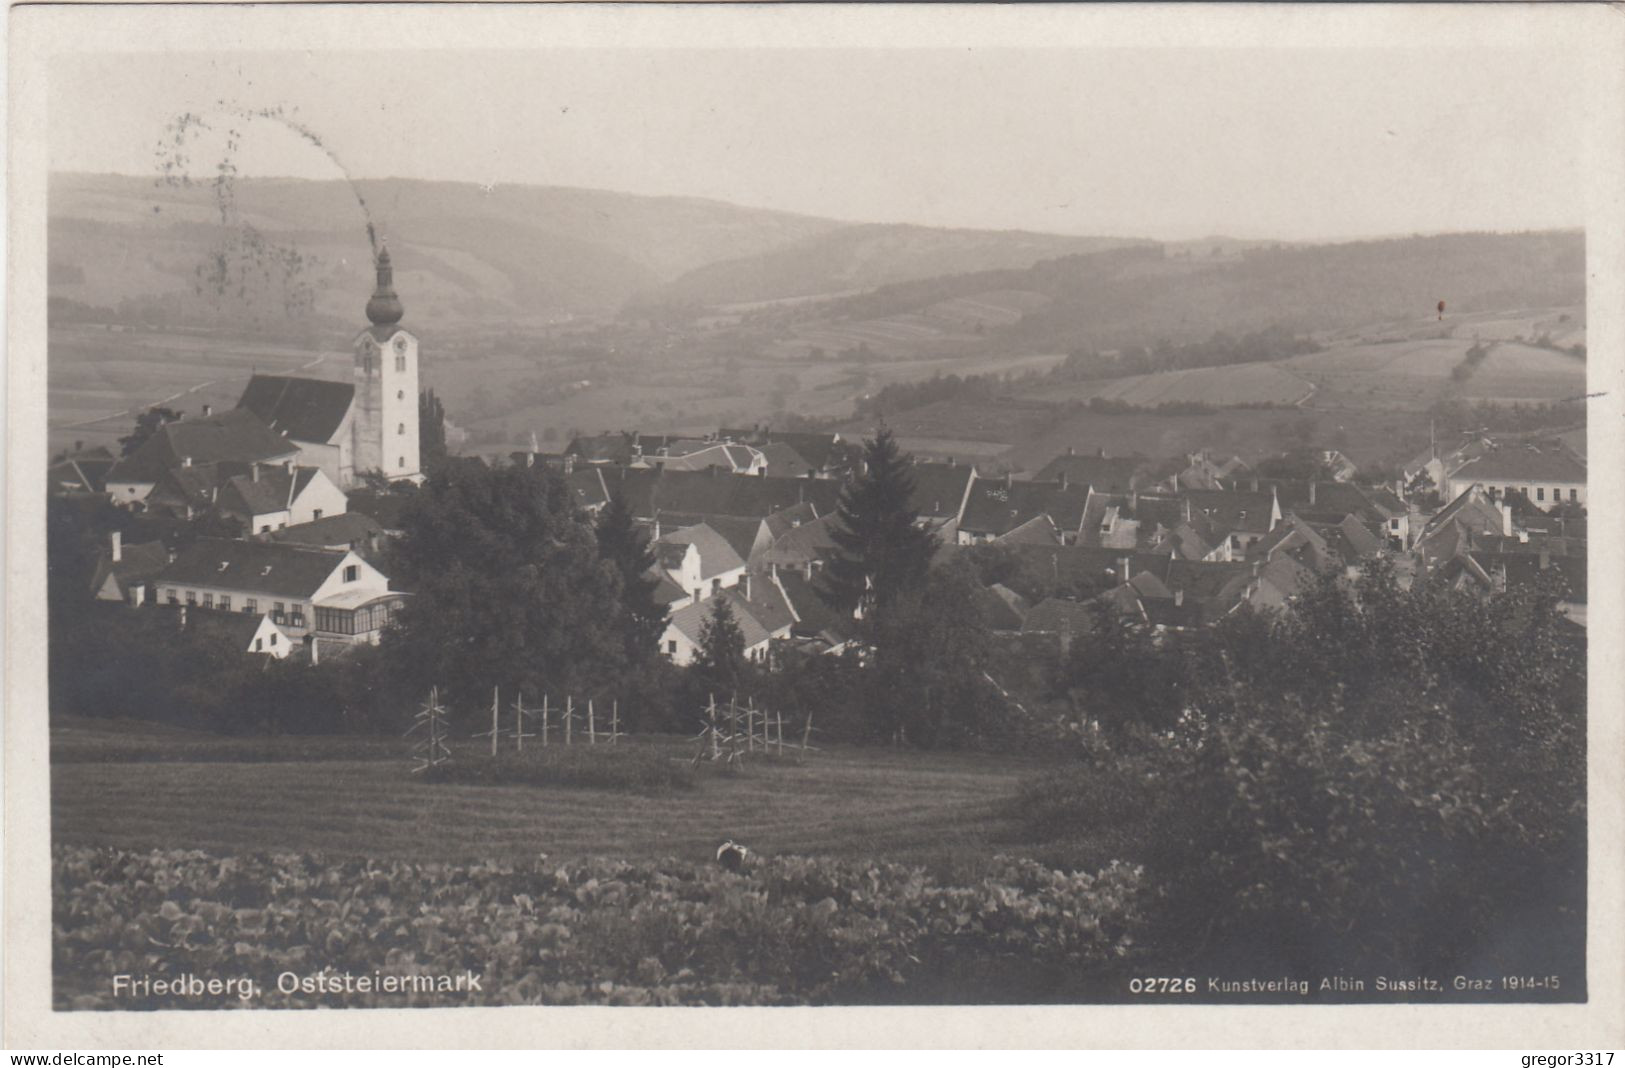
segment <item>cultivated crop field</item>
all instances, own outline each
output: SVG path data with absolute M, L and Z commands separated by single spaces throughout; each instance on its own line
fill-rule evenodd
M 1313 405 L 1384 408 L 1423 408 L 1444 396 L 1475 400 L 1539 402 L 1575 397 L 1585 393 L 1586 361 L 1567 354 L 1510 341 L 1485 343 L 1489 353 L 1464 379 L 1452 377 L 1474 342 L 1469 338 L 1454 338 L 1344 346 L 1283 361 L 1282 367 L 1316 384 Z
M 1023 399 L 1046 399 L 1058 402 L 1103 398 L 1149 408 L 1163 403 L 1198 402 L 1218 406 L 1257 404 L 1292 405 L 1309 399 L 1315 390 L 1309 381 L 1278 364 L 1262 362 L 1198 368 L 1093 381 L 1047 384 L 1015 393 Z
M 219 410 L 234 407 L 252 373 L 297 374 L 321 378 L 336 377 L 335 368 L 347 371 L 348 355 L 331 350 L 308 350 L 261 340 L 84 325 L 53 326 L 48 333 L 47 405 L 50 448 L 70 447 L 75 440 L 116 448 L 116 438 L 129 433 L 137 411 L 160 403 L 195 415 L 205 402 Z
M 663 794 L 582 788 L 426 783 L 409 772 L 408 743 L 348 738 L 232 739 L 176 731 L 98 730 L 82 721 L 53 739 L 52 800 L 54 842 L 71 845 L 306 852 L 419 861 L 528 860 L 543 852 L 556 857 L 704 858 L 730 836 L 761 852 L 887 858 L 954 868 L 979 866 L 1000 851 L 1020 851 L 1017 823 L 1007 806 L 1022 782 L 1049 766 L 1035 758 L 841 747 L 809 754 L 803 763 L 755 756 L 738 775 L 701 765 L 694 790 Z M 622 746 L 652 746 L 685 764 L 695 750 L 685 739 L 634 736 Z M 489 759 L 471 745 L 456 753 L 459 763 Z

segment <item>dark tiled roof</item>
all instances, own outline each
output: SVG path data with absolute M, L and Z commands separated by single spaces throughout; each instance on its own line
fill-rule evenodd
M 1058 633 L 1085 634 L 1092 631 L 1098 613 L 1090 602 L 1083 602 L 1051 597 L 1034 606 L 1026 615 L 1021 628 L 1023 633 Z
M 127 591 L 130 586 L 147 582 L 167 565 L 167 549 L 161 540 L 143 543 L 125 544 L 121 550 L 121 560 L 116 564 L 112 562 L 110 550 L 105 549 L 100 553 L 91 586 L 92 591 L 99 591 L 110 575 L 115 576 L 121 592 Z
M 663 533 L 655 544 L 694 545 L 700 554 L 701 568 L 701 578 L 708 580 L 729 571 L 744 567 L 745 560 L 728 542 L 721 534 L 707 524 L 703 523 Z
M 288 544 L 322 546 L 355 546 L 368 540 L 381 532 L 381 527 L 373 518 L 363 513 L 351 511 L 288 527 L 270 534 L 272 540 Z
M 1078 455 L 1063 455 L 1055 457 L 1034 475 L 1034 481 L 1059 481 L 1064 474 L 1069 483 L 1091 487 L 1099 493 L 1127 494 L 1139 484 L 1136 475 L 1145 461 L 1136 457 L 1113 457 Z
M 251 475 L 235 475 L 228 479 L 222 493 L 220 503 L 223 510 L 230 511 L 239 509 L 249 515 L 260 515 L 286 510 L 293 499 L 308 486 L 319 470 L 315 468 L 296 468 L 292 475 L 283 467 L 261 467 L 257 480 Z
M 778 579 L 800 620 L 792 626 L 792 634 L 805 637 L 826 636 L 834 645 L 850 639 L 857 633 L 857 622 L 832 607 L 820 596 L 816 587 L 817 578 L 809 579 L 799 571 L 781 570 L 778 574 Z
M 793 479 L 737 474 L 716 470 L 692 472 L 616 467 L 605 469 L 604 477 L 611 495 L 623 496 L 634 515 L 641 519 L 652 519 L 658 511 L 711 515 L 762 518 L 803 502 L 811 503 L 820 515 L 833 512 L 842 486 L 833 480 Z
M 184 460 L 189 457 L 193 466 L 203 466 L 226 462 L 272 461 L 297 456 L 297 446 L 268 429 L 251 411 L 241 408 L 198 418 L 179 420 L 164 424 L 130 456 L 116 464 L 108 476 L 110 481 L 156 482 L 163 471 L 182 467 Z
M 252 639 L 264 621 L 265 614 L 203 609 L 191 606 L 186 618 L 186 629 L 229 647 L 235 652 L 249 652 Z M 178 609 L 161 605 L 159 610 L 174 615 L 178 615 Z
M 1266 534 L 1271 528 L 1271 518 L 1274 499 L 1266 489 L 1258 493 L 1205 490 L 1192 490 L 1184 492 L 1191 504 L 1193 520 L 1199 516 L 1208 520 L 1216 533 L 1227 534 L 1234 531 Z
M 251 593 L 297 598 L 310 597 L 332 573 L 346 555 L 343 551 L 331 551 L 277 543 L 204 538 L 179 553 L 175 561 L 167 566 L 156 576 L 155 581 L 171 585 L 223 588 Z
M 909 473 L 915 485 L 909 504 L 910 508 L 923 517 L 935 518 L 958 517 L 966 495 L 966 488 L 975 473 L 970 465 L 921 462 L 910 466 Z
M 662 511 L 657 518 L 662 532 L 674 531 L 703 524 L 722 536 L 742 560 L 749 561 L 762 529 L 764 520 L 729 516 L 697 515 Z
M 1587 475 L 1587 468 L 1571 455 L 1559 448 L 1538 449 L 1505 445 L 1464 465 L 1448 476 L 1453 481 L 1474 481 L 1491 484 L 1541 481 L 1585 484 Z
M 735 595 L 732 589 L 727 589 L 703 601 L 688 604 L 673 611 L 668 621 L 691 641 L 697 644 L 701 641 L 705 626 L 710 622 L 718 600 L 726 600 L 743 635 L 745 648 L 750 649 L 768 640 L 771 635 L 748 610 L 743 599 Z
M 758 446 L 767 462 L 767 469 L 773 475 L 779 477 L 802 477 L 814 471 L 814 467 L 791 445 L 785 442 L 771 442 Z
M 959 529 L 978 534 L 1004 534 L 1040 515 L 1048 515 L 1060 531 L 1074 531 L 1080 527 L 1089 495 L 1088 486 L 1064 485 L 1058 482 L 978 480 L 971 491 Z
M 354 399 L 354 386 L 350 383 L 286 376 L 253 375 L 239 402 L 238 408 L 252 411 L 272 430 L 296 440 L 315 443 L 329 443 L 348 413 Z
M 745 597 L 745 585 L 743 579 L 740 585 L 732 588 L 732 592 L 739 596 L 739 603 L 768 633 L 775 633 L 792 625 L 795 619 L 787 593 L 779 588 L 770 572 L 761 571 L 748 574 L 750 593 L 749 598 Z

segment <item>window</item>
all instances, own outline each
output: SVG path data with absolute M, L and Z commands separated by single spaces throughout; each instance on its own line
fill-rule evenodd
M 404 390 L 397 390 L 397 400 L 404 400 Z
M 359 570 L 358 565 L 348 565 L 344 568 L 343 579 L 344 582 L 352 582 L 357 581 Z
M 1577 502 L 1577 488 L 1570 488 L 1569 493 L 1569 500 L 1572 502 Z
M 245 604 L 245 610 L 249 612 L 257 612 L 257 598 L 247 598 Z
M 669 640 L 667 643 L 667 650 L 668 654 L 673 655 L 677 654 L 678 644 L 677 640 Z
M 399 457 L 398 462 L 398 466 L 403 468 L 406 466 L 405 459 L 404 455 Z
M 322 517 L 323 513 L 323 509 L 313 509 L 313 520 L 318 520 Z
M 398 424 L 398 435 L 405 435 L 405 426 L 404 422 Z
M 278 643 L 278 634 L 274 631 L 269 637 L 270 646 L 275 647 Z
M 221 595 L 219 606 L 222 611 L 229 611 L 231 607 L 231 599 L 230 595 Z
M 169 588 L 167 591 L 167 600 L 169 604 L 174 605 L 178 604 L 179 600 L 177 590 L 173 588 Z
M 404 372 L 406 369 L 406 358 L 404 354 L 398 354 L 395 358 L 395 370 L 398 372 Z
M 254 651 L 259 652 L 263 651 L 263 639 L 256 637 L 254 641 Z
M 1545 491 L 1544 487 L 1536 487 L 1536 499 L 1539 501 L 1545 501 Z
M 712 592 L 715 593 L 721 590 L 721 581 L 720 577 L 712 578 Z
M 285 612 L 285 606 L 283 602 L 274 602 L 273 609 L 273 618 L 280 621 Z
M 214 596 L 211 592 L 205 592 L 203 595 L 203 606 L 207 608 L 213 608 Z
M 192 590 L 187 590 L 185 596 L 186 603 L 189 605 L 195 605 L 197 602 L 197 598 L 196 591 Z

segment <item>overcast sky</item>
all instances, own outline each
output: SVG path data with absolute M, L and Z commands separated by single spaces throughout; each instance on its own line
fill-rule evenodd
M 1214 234 L 1305 239 L 1477 229 L 1521 229 L 1580 226 L 1581 115 L 1572 105 L 1572 72 L 1554 55 L 1519 51 L 1322 50 L 695 50 L 587 49 L 510 52 L 301 52 L 218 55 L 111 55 L 60 59 L 52 74 L 49 126 L 53 170 L 152 174 L 166 124 L 188 111 L 231 125 L 222 108 L 282 108 L 317 133 L 352 175 L 592 187 L 648 194 L 691 195 L 842 219 L 1179 239 Z M 245 123 L 238 167 L 244 175 L 340 176 L 324 153 L 271 121 Z M 222 146 L 204 143 L 193 157 L 212 166 Z

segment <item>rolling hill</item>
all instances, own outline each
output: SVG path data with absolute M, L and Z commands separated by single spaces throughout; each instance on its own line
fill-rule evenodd
M 49 190 L 50 290 L 58 320 L 92 320 L 116 309 L 124 319 L 166 324 L 286 326 L 291 314 L 342 324 L 354 319 L 354 293 L 367 291 L 370 273 L 366 227 L 369 220 L 394 251 L 399 289 L 410 296 L 415 318 L 548 322 L 573 315 L 613 313 L 635 298 L 670 300 L 692 291 L 719 302 L 857 288 L 957 271 L 1029 266 L 1042 259 L 1114 244 L 1110 240 L 1023 233 L 863 225 L 692 198 L 643 196 L 598 190 L 399 180 L 327 181 L 248 179 L 174 186 L 135 176 L 55 174 Z

